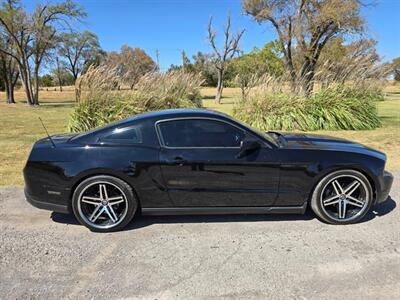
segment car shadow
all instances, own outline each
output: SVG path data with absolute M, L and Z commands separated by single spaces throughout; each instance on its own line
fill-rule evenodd
M 177 223 L 181 224 L 200 223 L 221 223 L 244 222 L 257 222 L 280 221 L 300 221 L 311 220 L 315 218 L 315 216 L 312 211 L 307 210 L 305 214 L 301 215 L 291 214 L 262 214 L 256 215 L 252 214 L 218 215 L 191 215 L 169 216 L 144 216 L 140 215 L 124 229 L 129 230 L 141 228 L 156 224 L 173 224 Z
M 391 212 L 395 209 L 397 205 L 395 200 L 389 196 L 388 197 L 388 198 L 383 202 L 377 205 L 370 211 L 368 213 L 365 217 L 361 222 L 361 223 L 370 221 L 376 217 L 381 217 L 386 215 Z
M 223 215 L 184 215 L 162 216 L 156 216 L 142 215 L 139 213 L 134 217 L 133 221 L 124 228 L 124 231 L 141 228 L 156 224 L 193 223 L 213 223 L 236 222 L 250 222 L 273 221 L 301 221 L 314 219 L 316 217 L 311 210 L 307 209 L 305 214 L 302 215 L 298 214 L 261 214 L 257 215 L 253 214 L 245 215 L 247 214 Z M 54 222 L 72 225 L 81 225 L 79 223 L 73 214 L 67 214 L 52 212 L 50 217 Z
M 308 221 L 314 219 L 316 217 L 312 210 L 308 207 L 304 215 L 288 214 L 271 214 L 249 215 L 242 214 L 234 215 L 191 215 L 169 216 L 143 216 L 139 214 L 135 216 L 134 221 L 127 225 L 124 229 L 124 231 L 132 230 L 150 226 L 156 224 L 178 224 L 203 223 L 250 222 L 287 221 Z M 361 222 L 367 222 L 375 218 L 384 216 L 393 211 L 396 207 L 396 202 L 389 196 L 386 201 L 377 205 L 372 211 L 371 210 Z M 65 214 L 53 212 L 50 217 L 54 222 L 72 225 L 80 225 L 73 214 Z

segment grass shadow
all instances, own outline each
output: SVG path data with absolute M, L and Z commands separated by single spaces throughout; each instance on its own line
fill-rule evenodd
M 51 108 L 71 107 L 72 108 L 75 104 L 77 102 L 47 102 L 45 103 L 41 103 L 41 105 L 42 107 Z

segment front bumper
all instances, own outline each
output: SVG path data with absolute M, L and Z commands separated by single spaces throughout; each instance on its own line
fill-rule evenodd
M 394 177 L 393 176 L 390 172 L 384 171 L 382 184 L 382 188 L 379 194 L 377 194 L 376 204 L 383 202 L 388 198 L 393 182 Z
M 43 209 L 61 213 L 70 213 L 70 208 L 66 205 L 58 204 L 49 202 L 45 202 L 41 201 L 28 193 L 26 187 L 24 191 L 26 199 L 31 205 L 40 209 Z

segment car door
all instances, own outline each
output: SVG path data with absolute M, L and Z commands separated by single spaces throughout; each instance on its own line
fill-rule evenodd
M 176 207 L 196 207 L 219 206 L 237 207 L 242 206 L 272 206 L 277 196 L 279 180 L 279 165 L 276 160 L 274 150 L 267 146 L 264 142 L 260 140 L 261 148 L 238 159 L 241 141 L 252 134 L 229 122 L 216 119 L 204 118 L 187 118 L 183 119 L 164 120 L 157 122 L 156 126 L 160 139 L 161 148 L 160 153 L 160 161 L 163 178 L 172 201 Z

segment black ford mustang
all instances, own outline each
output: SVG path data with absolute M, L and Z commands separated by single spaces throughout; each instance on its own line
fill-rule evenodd
M 36 207 L 65 213 L 73 212 L 79 221 L 92 230 L 105 232 L 119 230 L 129 223 L 137 211 L 149 215 L 185 214 L 284 213 L 303 213 L 309 204 L 320 219 L 333 224 L 346 224 L 360 221 L 374 205 L 387 199 L 393 180 L 392 175 L 384 170 L 386 159 L 385 154 L 350 141 L 328 137 L 304 134 L 283 134 L 276 132 L 259 132 L 221 113 L 205 110 L 185 110 L 160 111 L 136 116 L 80 135 L 57 135 L 40 140 L 34 144 L 24 171 L 26 199 Z

